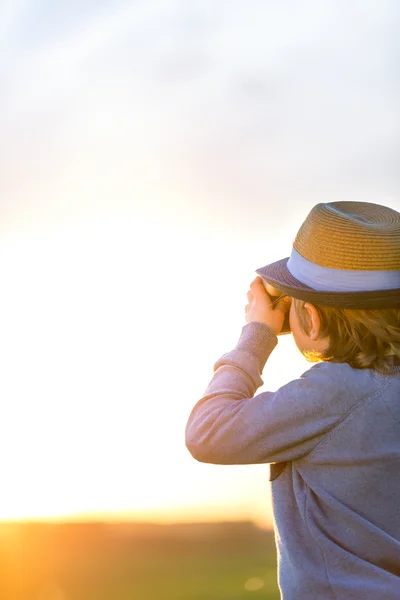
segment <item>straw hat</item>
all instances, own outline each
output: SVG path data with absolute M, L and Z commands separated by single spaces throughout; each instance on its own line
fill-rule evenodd
M 287 295 L 321 305 L 352 308 L 379 308 L 400 307 L 400 213 L 388 207 L 366 202 L 334 202 L 318 204 L 312 209 L 298 232 L 294 242 L 291 256 L 255 270 L 265 281 Z

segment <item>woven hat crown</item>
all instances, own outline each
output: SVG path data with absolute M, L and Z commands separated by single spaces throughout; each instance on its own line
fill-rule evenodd
M 388 207 L 366 202 L 334 202 L 317 204 L 311 211 L 302 225 L 298 232 L 293 245 L 296 251 L 306 259 L 311 262 L 324 267 L 346 270 L 356 270 L 381 271 L 400 270 L 400 213 Z

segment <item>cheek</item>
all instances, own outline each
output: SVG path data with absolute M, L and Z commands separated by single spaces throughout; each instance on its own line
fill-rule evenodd
M 289 314 L 289 321 L 292 335 L 296 344 L 299 349 L 301 349 L 305 343 L 304 335 L 299 324 L 299 320 L 297 315 L 295 311 L 293 303 L 292 302 Z
M 294 309 L 294 305 L 292 301 L 289 312 L 289 318 L 290 328 L 292 332 L 295 330 L 297 330 L 297 321 Z

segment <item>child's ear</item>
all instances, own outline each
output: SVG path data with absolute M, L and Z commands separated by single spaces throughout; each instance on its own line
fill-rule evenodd
M 308 334 L 311 340 L 315 341 L 319 339 L 321 326 L 321 321 L 319 313 L 316 307 L 312 304 L 307 302 L 304 306 L 304 308 L 307 312 L 308 316 L 309 330 Z

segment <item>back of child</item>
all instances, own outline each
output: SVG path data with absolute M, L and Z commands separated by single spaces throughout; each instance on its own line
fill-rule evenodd
M 270 463 L 270 471 L 278 561 L 278 580 L 283 600 L 400 600 L 400 214 L 389 207 L 359 202 L 336 202 L 315 205 L 299 230 L 290 257 L 257 270 L 258 276 L 250 285 L 245 325 L 235 348 L 215 362 L 214 375 L 203 396 L 193 408 L 186 429 L 186 443 L 193 456 L 199 461 L 220 464 Z M 293 338 L 300 351 L 315 364 L 299 378 L 288 383 L 275 392 L 255 393 L 263 383 L 261 376 L 265 363 L 276 346 L 287 312 Z M 277 289 L 282 298 L 276 303 L 268 292 Z

